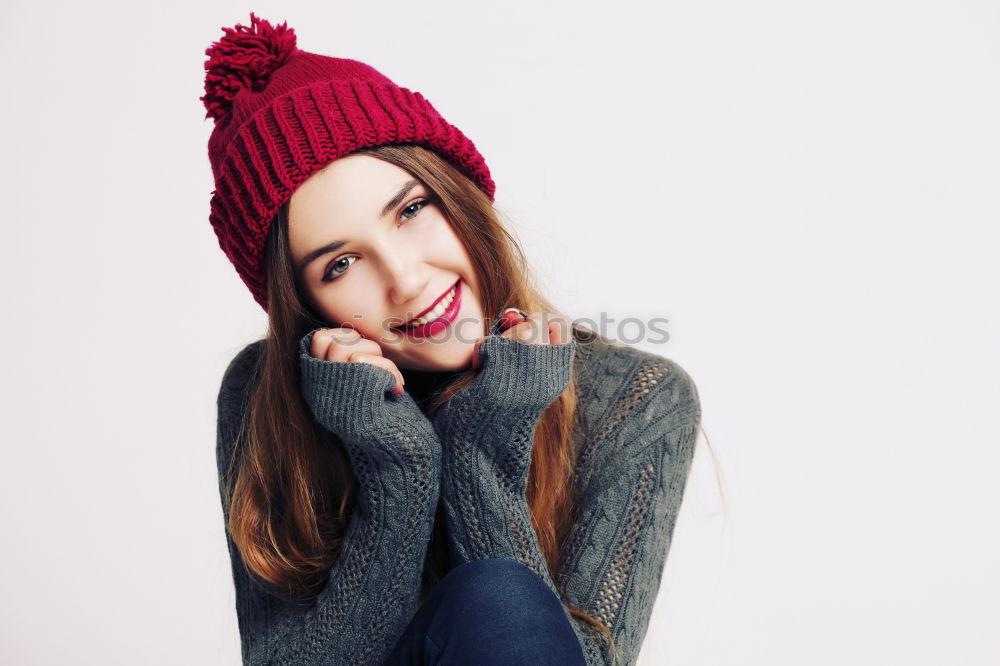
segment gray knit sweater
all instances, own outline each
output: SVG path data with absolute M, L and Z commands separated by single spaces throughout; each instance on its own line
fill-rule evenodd
M 308 351 L 314 330 L 302 338 L 299 351 L 303 395 L 318 423 L 341 439 L 359 482 L 358 502 L 325 587 L 311 607 L 286 605 L 254 585 L 227 530 L 244 664 L 382 664 L 415 612 L 425 555 L 440 501 L 446 521 L 451 565 L 488 558 L 507 558 L 527 564 L 564 601 L 600 619 L 609 628 L 619 650 L 619 664 L 634 664 L 648 627 L 692 459 L 701 413 L 696 387 L 688 374 L 674 361 L 592 335 L 583 337 L 578 328 L 573 342 L 561 345 L 533 345 L 493 335 L 479 347 L 484 367 L 468 387 L 445 403 L 430 421 L 412 395 L 388 393 L 396 381 L 387 370 L 363 363 L 334 363 L 313 358 Z M 560 574 L 553 581 L 539 548 L 525 496 L 534 430 L 542 412 L 576 377 L 582 421 L 574 428 L 577 458 L 574 494 L 578 516 L 565 547 Z M 239 456 L 243 440 L 238 431 L 253 385 L 263 340 L 247 345 L 226 368 L 218 399 L 217 460 L 224 517 L 229 517 L 225 475 L 234 452 Z M 613 663 L 606 643 L 567 612 L 590 666 Z

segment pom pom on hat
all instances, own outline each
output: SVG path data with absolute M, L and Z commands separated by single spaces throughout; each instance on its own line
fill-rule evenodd
M 249 27 L 238 24 L 233 28 L 223 27 L 224 37 L 204 51 L 208 57 L 205 63 L 205 95 L 200 98 L 207 110 L 206 118 L 212 117 L 217 121 L 229 113 L 236 95 L 243 89 L 258 90 L 264 86 L 272 72 L 280 66 L 296 48 L 296 37 L 293 29 L 287 27 L 287 22 L 273 27 L 268 21 L 258 18 L 251 12 L 251 23 Z

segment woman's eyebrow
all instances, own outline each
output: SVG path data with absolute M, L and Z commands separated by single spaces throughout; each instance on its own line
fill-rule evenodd
M 307 254 L 300 263 L 298 271 L 301 277 L 303 276 L 306 268 L 312 261 L 326 254 L 334 252 L 347 243 L 345 241 L 339 240 L 315 249 Z
M 346 241 L 338 240 L 315 249 L 307 253 L 299 265 L 298 271 L 300 275 L 303 275 L 306 268 L 312 261 L 324 255 L 335 251 L 347 243 Z M 396 194 L 385 204 L 380 213 L 380 219 L 389 214 L 407 195 L 412 189 L 420 184 L 420 180 L 412 179 L 404 184 Z
M 413 179 L 404 184 L 400 190 L 385 204 L 380 214 L 380 218 L 384 218 L 388 214 L 403 200 L 410 190 L 420 184 L 419 180 Z

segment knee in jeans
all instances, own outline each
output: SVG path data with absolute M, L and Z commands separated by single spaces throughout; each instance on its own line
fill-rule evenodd
M 428 634 L 432 647 L 462 655 L 461 663 L 532 663 L 545 664 L 580 663 L 580 647 L 558 599 L 536 572 L 517 561 L 505 559 L 490 559 L 466 563 L 452 569 L 440 583 L 445 595 L 441 622 L 432 627 Z
M 519 591 L 543 588 L 547 589 L 541 578 L 529 568 L 517 561 L 506 559 L 488 559 L 464 563 L 452 569 L 441 583 L 454 587 L 461 588 L 463 596 L 469 597 L 482 604 L 489 605 L 500 604 L 510 600 L 515 590 Z

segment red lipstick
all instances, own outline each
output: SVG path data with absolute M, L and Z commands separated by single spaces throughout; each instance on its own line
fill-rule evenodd
M 423 338 L 432 336 L 440 333 L 456 319 L 461 306 L 462 282 L 460 278 L 454 285 L 455 294 L 451 302 L 445 310 L 439 317 L 415 327 L 405 325 L 391 329 L 412 338 Z M 449 290 L 424 311 L 413 319 L 419 318 L 432 310 L 452 290 Z

